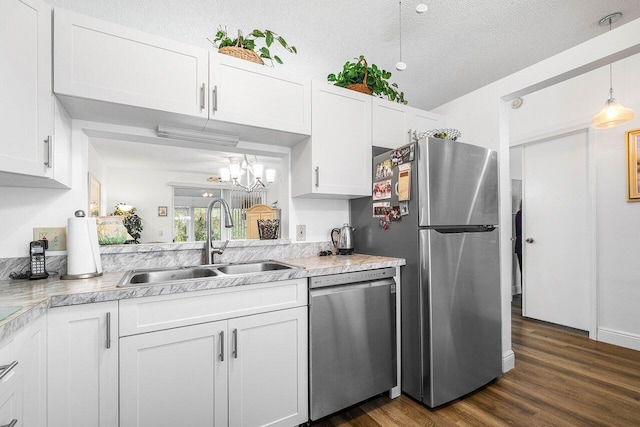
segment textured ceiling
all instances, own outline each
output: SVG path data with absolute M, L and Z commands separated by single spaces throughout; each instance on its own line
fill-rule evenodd
M 431 109 L 605 32 L 607 28 L 598 26 L 599 19 L 610 13 L 620 11 L 624 15 L 615 27 L 640 17 L 640 0 L 424 0 L 429 8 L 427 13 L 418 16 L 414 8 L 421 0 L 402 1 L 402 59 L 409 65 L 405 72 L 397 72 L 394 67 L 399 58 L 399 3 L 391 0 L 179 0 L 51 0 L 53 5 L 207 48 L 212 47 L 206 39 L 212 36 L 218 26 L 223 25 L 232 33 L 239 28 L 246 32 L 254 28 L 274 30 L 298 48 L 298 56 L 280 52 L 285 65 L 277 67 L 297 74 L 323 79 L 330 73 L 340 71 L 344 62 L 362 54 L 372 63 L 393 72 L 392 78 L 405 93 L 410 105 L 425 109 Z

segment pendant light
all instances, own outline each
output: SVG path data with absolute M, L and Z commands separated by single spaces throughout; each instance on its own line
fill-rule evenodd
M 406 62 L 405 64 L 402 60 L 402 4 L 400 0 L 399 3 L 399 54 L 400 60 L 396 64 L 395 68 L 399 71 L 404 71 L 407 67 Z
M 612 76 L 612 64 L 609 64 L 610 83 L 609 96 L 602 110 L 592 119 L 591 124 L 595 129 L 605 129 L 614 127 L 633 120 L 635 116 L 635 110 L 623 106 L 615 100 L 613 93 Z M 611 29 L 611 24 L 619 19 L 623 14 L 619 12 L 617 12 L 606 16 L 599 21 L 600 26 L 609 25 L 609 32 Z

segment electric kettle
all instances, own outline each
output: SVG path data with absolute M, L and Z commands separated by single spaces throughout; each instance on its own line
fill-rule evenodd
M 336 250 L 338 255 L 349 255 L 353 253 L 354 249 L 354 238 L 353 236 L 355 229 L 347 224 L 345 224 L 340 228 L 336 228 L 332 229 L 331 234 L 331 239 Z M 333 236 L 338 235 L 337 239 Z

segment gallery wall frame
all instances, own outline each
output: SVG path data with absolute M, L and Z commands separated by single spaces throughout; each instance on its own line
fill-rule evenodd
M 636 202 L 640 201 L 640 129 L 634 129 L 626 133 L 627 151 L 627 188 L 628 186 L 627 197 L 628 201 L 632 202 Z
M 101 200 L 101 183 L 90 173 L 88 174 L 89 204 L 89 217 L 96 217 L 100 216 Z

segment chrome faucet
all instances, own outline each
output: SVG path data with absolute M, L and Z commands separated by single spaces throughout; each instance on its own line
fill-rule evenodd
M 206 248 L 207 264 L 213 264 L 213 253 L 222 254 L 228 243 L 228 239 L 220 248 L 212 248 L 211 231 L 211 217 L 213 208 L 216 203 L 219 203 L 224 210 L 225 227 L 229 228 L 233 227 L 233 222 L 229 206 L 223 198 L 219 197 L 216 197 L 212 199 L 207 208 L 206 219 Z

